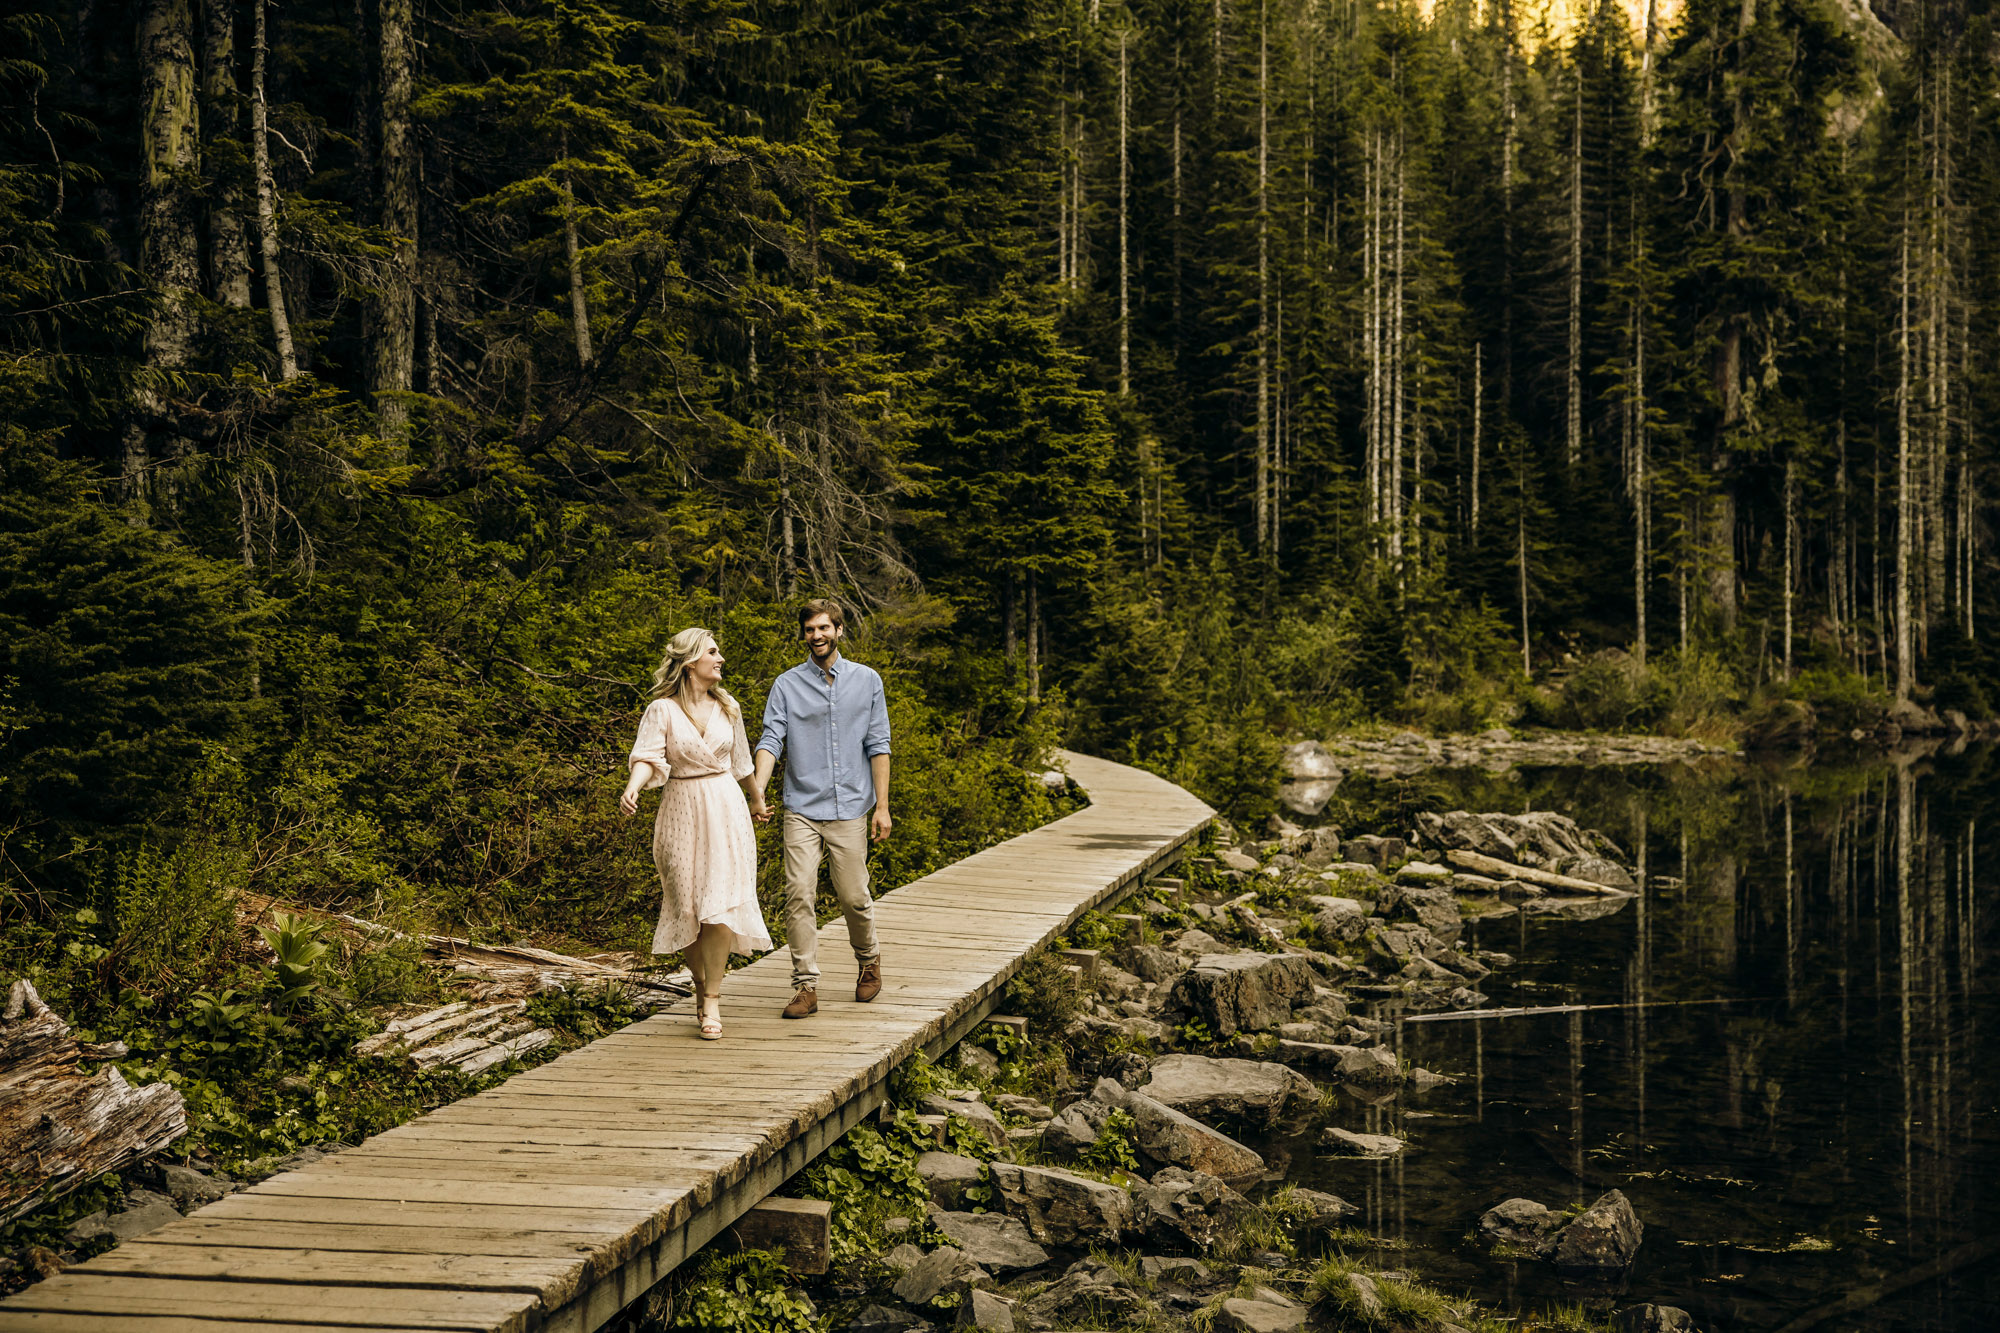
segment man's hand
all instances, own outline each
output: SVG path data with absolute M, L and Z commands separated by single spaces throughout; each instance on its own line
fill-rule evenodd
M 878 843 L 888 840 L 892 830 L 892 820 L 886 805 L 878 804 L 874 810 L 871 822 L 872 840 Z
M 773 812 L 761 793 L 752 794 L 749 803 L 749 812 L 754 822 L 761 823 L 766 823 L 770 821 Z

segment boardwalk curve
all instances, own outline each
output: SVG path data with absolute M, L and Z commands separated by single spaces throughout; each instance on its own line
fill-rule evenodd
M 399 1329 L 588 1333 L 605 1323 L 883 1103 L 889 1072 L 918 1051 L 940 1055 L 983 1019 L 1025 957 L 1088 911 L 1119 898 L 1178 855 L 1214 812 L 1166 780 L 1120 764 L 1065 752 L 1065 768 L 1092 798 L 1090 807 L 988 849 L 881 897 L 876 910 L 885 966 L 885 990 L 870 1006 L 851 1002 L 837 963 L 815 1020 L 787 1023 L 776 1016 L 789 994 L 789 955 L 782 949 L 731 975 L 722 1043 L 694 1041 L 688 1013 L 659 1014 L 298 1171 L 281 1174 L 0 1302 L 0 1329 L 66 1333 L 275 1333 Z M 843 924 L 836 918 L 822 944 L 828 958 L 848 958 Z

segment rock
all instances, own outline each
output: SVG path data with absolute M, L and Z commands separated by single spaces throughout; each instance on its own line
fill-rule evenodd
M 1461 928 L 1461 916 L 1455 897 L 1448 888 L 1419 886 L 1397 882 L 1383 890 L 1376 902 L 1376 913 L 1391 922 L 1414 922 L 1428 930 L 1438 941 L 1448 944 L 1458 939 Z
M 89 1214 L 72 1223 L 63 1235 L 63 1248 L 78 1250 L 102 1240 L 115 1238 L 109 1223 L 109 1214 L 101 1210 Z
M 1296 955 L 1243 953 L 1203 956 L 1175 981 L 1168 1004 L 1203 1019 L 1217 1038 L 1226 1038 L 1240 1031 L 1262 1031 L 1288 1020 L 1294 1006 L 1311 998 L 1318 976 L 1311 964 Z
M 1142 1280 L 1155 1282 L 1165 1279 L 1186 1282 L 1199 1283 L 1209 1281 L 1212 1275 L 1207 1265 L 1196 1259 L 1176 1256 L 1149 1256 L 1141 1256 L 1139 1267 Z
M 1282 807 L 1289 812 L 1306 817 L 1316 817 L 1321 814 L 1338 788 L 1337 778 L 1283 783 L 1279 789 L 1279 800 Z
M 1623 1192 L 1614 1189 L 1601 1196 L 1583 1213 L 1562 1230 L 1552 1256 L 1559 1272 L 1572 1274 L 1619 1272 L 1630 1266 L 1642 1241 L 1643 1227 Z
M 1617 1333 L 1696 1333 L 1696 1325 L 1687 1311 L 1676 1307 L 1653 1304 L 1644 1304 L 1626 1308 L 1615 1313 L 1610 1324 Z
M 1049 1262 L 1049 1253 L 1032 1240 L 1025 1225 L 1016 1219 L 999 1214 L 938 1211 L 931 1214 L 933 1224 L 975 1262 L 992 1273 L 1033 1268 Z
M 1945 732 L 1944 723 L 1935 713 L 1911 700 L 1905 699 L 1892 704 L 1888 714 L 1888 722 L 1900 728 L 1901 733 L 1907 735 L 1936 735 Z
M 1534 1200 L 1517 1197 L 1506 1200 L 1485 1212 L 1479 1220 L 1479 1229 L 1490 1241 L 1505 1244 L 1544 1258 L 1554 1246 L 1556 1234 L 1562 1227 L 1564 1217 Z
M 1294 781 L 1337 779 L 1342 776 L 1342 771 L 1322 743 L 1316 740 L 1306 740 L 1287 747 L 1281 760 L 1281 770 L 1286 777 Z
M 1058 1281 L 1023 1303 L 1021 1310 L 1034 1328 L 1075 1326 L 1087 1323 L 1094 1327 L 1119 1327 L 1126 1315 L 1135 1315 L 1145 1307 L 1145 1301 L 1114 1268 L 1096 1260 L 1086 1259 L 1073 1264 Z
M 954 1324 L 955 1328 L 984 1330 L 988 1333 L 1014 1333 L 1013 1302 L 984 1290 L 974 1289 L 967 1292 L 965 1299 L 960 1304 Z
M 1417 957 L 1411 959 L 1397 974 L 1403 978 L 1424 982 L 1441 983 L 1454 987 L 1464 982 L 1466 978 L 1427 958 Z
M 1436 959 L 1450 950 L 1422 925 L 1409 923 L 1401 925 L 1370 926 L 1365 936 L 1368 943 L 1369 966 L 1397 972 L 1414 958 Z
M 1188 929 L 1173 941 L 1171 947 L 1174 952 L 1195 959 L 1216 954 L 1233 954 L 1237 952 L 1234 946 L 1225 944 L 1201 929 Z M 1196 904 L 1197 908 L 1206 904 Z
M 208 1203 L 221 1199 L 236 1189 L 235 1181 L 224 1178 L 219 1178 L 188 1167 L 162 1162 L 156 1168 L 155 1174 L 163 1190 L 181 1212 L 188 1213 Z
M 1336 1076 L 1344 1083 L 1380 1085 L 1402 1082 L 1403 1073 L 1393 1052 L 1382 1047 L 1360 1047 L 1349 1045 L 1280 1041 L 1277 1054 L 1291 1063 L 1305 1064 Z
M 1408 862 L 1394 870 L 1394 880 L 1399 883 L 1434 887 L 1448 884 L 1455 874 L 1447 867 L 1430 862 L 1418 860 Z
M 1514 739 L 1512 733 L 1504 727 L 1493 727 L 1479 733 L 1477 738 L 1482 742 L 1489 745 L 1510 743 Z
M 1973 725 L 1964 712 L 1954 709 L 1948 709 L 1942 711 L 1942 717 L 1947 733 L 1954 736 L 1965 736 L 1973 733 Z M 1674 1307 L 1657 1307 L 1671 1311 Z
M 1026 1166 L 996 1161 L 988 1170 L 1008 1212 L 1024 1220 L 1033 1239 L 1044 1246 L 1116 1241 L 1132 1225 L 1135 1209 L 1127 1190 L 1057 1168 Z
M 1337 829 L 1330 827 L 1320 827 L 1309 831 L 1298 854 L 1302 865 L 1309 869 L 1321 869 L 1337 861 L 1341 854 L 1341 836 Z
M 1317 1141 L 1320 1147 L 1342 1155 L 1372 1158 L 1386 1158 L 1400 1153 L 1404 1147 L 1404 1141 L 1394 1136 L 1352 1132 L 1338 1127 L 1326 1127 Z
M 1456 1010 L 1467 1010 L 1479 1007 L 1487 1003 L 1489 999 L 1483 993 L 1467 987 L 1461 986 L 1452 990 L 1446 997 L 1447 1003 Z
M 1132 1190 L 1137 1229 L 1149 1238 L 1166 1245 L 1185 1244 L 1205 1253 L 1222 1238 L 1239 1227 L 1257 1209 L 1216 1176 L 1175 1167 L 1159 1171 L 1149 1184 Z
M 1385 1311 L 1378 1285 L 1369 1275 L 1359 1272 L 1349 1272 L 1342 1275 L 1340 1281 L 1329 1293 L 1334 1305 L 1354 1323 L 1366 1328 L 1375 1328 L 1385 1324 Z
M 1330 1229 L 1349 1219 L 1360 1215 L 1362 1208 L 1332 1194 L 1295 1186 L 1284 1191 L 1281 1197 L 1289 1207 L 1292 1215 L 1307 1226 L 1316 1229 Z M 1308 1210 L 1306 1216 L 1299 1218 L 1300 1210 Z
M 990 1281 L 990 1276 L 962 1251 L 952 1247 L 942 1247 L 922 1257 L 895 1283 L 892 1289 L 897 1298 L 906 1304 L 917 1307 L 926 1306 L 949 1287 L 959 1284 L 978 1285 Z
M 1408 844 L 1401 838 L 1376 835 L 1361 835 L 1347 840 L 1344 846 L 1345 853 L 1352 861 L 1378 868 L 1393 866 L 1407 859 L 1409 854 Z
M 959 1067 L 989 1078 L 997 1077 L 1000 1072 L 1000 1063 L 997 1056 L 986 1048 L 969 1043 L 962 1043 L 957 1049 Z
M 1293 1100 L 1317 1102 L 1318 1090 L 1310 1080 L 1283 1065 L 1238 1059 L 1218 1059 L 1189 1055 L 1170 1055 L 1153 1064 L 1150 1080 L 1138 1090 L 1158 1101 L 1196 1119 L 1244 1122 L 1262 1128 L 1271 1128 Z
M 907 1312 L 878 1305 L 871 1305 L 861 1311 L 846 1327 L 847 1333 L 929 1333 L 934 1327 L 931 1323 Z
M 916 1169 L 929 1191 L 933 1201 L 947 1208 L 955 1207 L 963 1201 L 966 1189 L 981 1182 L 984 1174 L 984 1165 L 975 1159 L 956 1154 L 938 1151 L 923 1153 L 918 1159 Z
M 1305 1307 L 1296 1305 L 1280 1305 L 1232 1297 L 1221 1304 L 1212 1327 L 1232 1333 L 1288 1333 L 1305 1327 L 1308 1312 Z
M 1050 1107 L 1030 1097 L 1011 1094 L 1001 1094 L 995 1100 L 995 1105 L 998 1110 L 1025 1120 L 1038 1123 L 1051 1120 L 1056 1112 Z
M 883 1257 L 883 1264 L 898 1271 L 905 1272 L 915 1267 L 924 1257 L 924 1251 L 913 1243 L 904 1242 L 897 1245 Z
M 113 1213 L 108 1217 L 108 1227 L 113 1236 L 121 1243 L 141 1237 L 180 1219 L 181 1213 L 169 1196 L 146 1190 L 134 1190 L 127 1195 L 124 1211 Z
M 1407 1080 L 1410 1086 L 1420 1092 L 1453 1083 L 1454 1079 L 1448 1076 L 1438 1074 L 1421 1067 L 1415 1067 L 1410 1070 L 1407 1076 Z
M 1142 1091 L 1129 1090 L 1107 1080 L 1100 1082 L 1093 1096 L 1125 1110 L 1134 1118 L 1138 1151 L 1153 1161 L 1169 1167 L 1181 1167 L 1227 1179 L 1262 1171 L 1264 1158 L 1253 1150 L 1196 1119 Z
M 1623 867 L 1605 857 L 1594 855 L 1570 855 L 1555 858 L 1548 868 L 1558 874 L 1610 887 L 1631 890 L 1637 887 L 1632 875 Z
M 1076 1158 L 1096 1143 L 1104 1128 L 1112 1107 L 1103 1101 L 1087 1098 L 1071 1105 L 1059 1113 L 1043 1128 L 1042 1141 L 1045 1150 L 1060 1159 L 1067 1160 Z
M 1314 937 L 1328 944 L 1350 941 L 1360 937 L 1367 928 L 1367 910 L 1359 900 L 1346 897 L 1318 895 L 1306 898 L 1307 905 L 1312 909 L 1311 928 Z
M 1189 966 L 1189 958 L 1178 953 L 1155 945 L 1131 945 L 1122 950 L 1116 957 L 1121 966 L 1149 983 L 1158 983 L 1172 980 Z
M 1248 874 L 1260 869 L 1259 862 L 1253 857 L 1231 847 L 1218 853 L 1217 858 L 1224 868 Z
M 991 1108 L 979 1100 L 965 1100 L 939 1095 L 924 1098 L 920 1112 L 958 1118 L 966 1121 L 981 1133 L 998 1149 L 1004 1153 L 1009 1145 L 1005 1127 Z

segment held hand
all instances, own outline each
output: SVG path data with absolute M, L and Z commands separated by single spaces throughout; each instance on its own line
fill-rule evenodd
M 636 814 L 638 806 L 638 790 L 628 787 L 621 795 L 619 799 L 620 812 L 629 817 Z
M 758 823 L 768 823 L 772 817 L 772 811 L 765 799 L 761 795 L 751 798 L 749 810 L 752 820 Z
M 878 805 L 873 812 L 871 827 L 873 840 L 878 843 L 888 840 L 892 829 L 892 820 L 888 811 L 884 806 Z

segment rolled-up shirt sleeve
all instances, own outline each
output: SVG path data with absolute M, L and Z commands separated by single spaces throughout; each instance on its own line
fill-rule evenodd
M 873 689 L 868 723 L 863 746 L 864 754 L 870 758 L 891 753 L 891 734 L 884 687 L 880 676 L 876 675 L 872 682 Z
M 762 732 L 755 748 L 781 758 L 784 751 L 787 728 L 787 717 L 784 699 L 784 677 L 775 679 L 768 694 L 763 716 Z
M 628 772 L 642 762 L 650 767 L 650 775 L 643 785 L 646 790 L 663 785 L 670 775 L 669 763 L 666 755 L 666 743 L 668 719 L 666 709 L 671 705 L 663 699 L 651 703 L 642 716 L 637 737 L 628 756 Z

